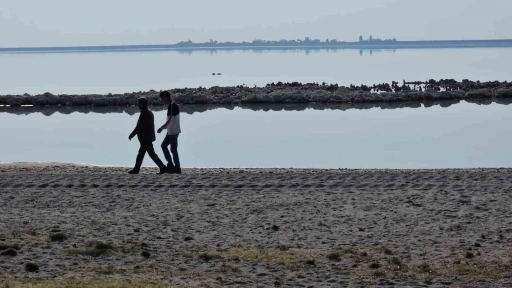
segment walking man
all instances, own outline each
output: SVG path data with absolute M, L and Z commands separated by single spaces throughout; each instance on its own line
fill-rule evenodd
M 158 133 L 160 133 L 165 129 L 167 129 L 167 133 L 165 138 L 161 146 L 165 157 L 168 163 L 167 168 L 168 173 L 175 174 L 181 174 L 181 169 L 179 157 L 178 152 L 178 137 L 181 132 L 180 123 L 180 113 L 178 104 L 173 101 L 169 92 L 168 91 L 164 91 L 160 93 L 160 97 L 163 103 L 168 106 L 167 113 L 167 122 L 158 129 Z M 169 150 L 169 144 L 170 146 L 170 151 L 172 154 L 172 159 Z
M 163 174 L 167 172 L 164 163 L 160 159 L 155 152 L 153 147 L 153 143 L 156 139 L 155 132 L 154 117 L 153 113 L 149 110 L 148 105 L 148 100 L 145 98 L 138 98 L 138 105 L 141 110 L 137 125 L 129 137 L 130 142 L 136 134 L 140 143 L 140 148 L 137 155 L 136 162 L 135 166 L 133 170 L 129 171 L 129 174 L 138 174 L 140 170 L 144 157 L 147 152 L 153 161 L 157 164 L 161 171 L 157 174 Z

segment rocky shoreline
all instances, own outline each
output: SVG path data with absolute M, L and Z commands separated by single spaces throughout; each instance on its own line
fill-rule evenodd
M 417 102 L 427 102 L 449 100 L 458 100 L 474 101 L 480 99 L 491 99 L 512 98 L 512 83 L 495 81 L 487 82 L 464 80 L 460 82 L 452 79 L 407 82 L 403 81 L 401 85 L 394 81 L 390 84 L 386 83 L 381 84 L 356 86 L 352 85 L 347 87 L 336 84 L 316 83 L 303 84 L 298 82 L 288 83 L 281 82 L 268 84 L 264 87 L 235 86 L 231 87 L 191 88 L 173 89 L 169 90 L 175 98 L 176 102 L 182 105 L 230 105 L 234 106 L 260 104 L 323 104 L 332 105 L 362 103 Z M 151 90 L 123 94 L 57 95 L 47 93 L 36 95 L 0 95 L 0 106 L 14 107 L 27 106 L 43 107 L 49 106 L 127 107 L 136 105 L 137 97 L 147 97 L 151 105 L 160 105 L 159 91 Z

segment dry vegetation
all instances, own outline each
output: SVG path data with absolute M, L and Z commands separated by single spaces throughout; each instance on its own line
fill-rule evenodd
M 142 288 L 170 288 L 175 287 L 170 285 L 157 284 L 146 282 L 127 281 L 102 279 L 96 280 L 76 280 L 72 279 L 66 280 L 36 280 L 0 279 L 0 288 L 72 288 Z

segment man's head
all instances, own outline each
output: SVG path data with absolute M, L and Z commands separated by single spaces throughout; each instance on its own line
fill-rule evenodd
M 163 91 L 160 93 L 160 97 L 162 101 L 165 105 L 167 105 L 171 103 L 171 94 L 167 91 Z
M 142 110 L 148 108 L 148 100 L 146 98 L 142 97 L 138 99 L 137 104 L 138 102 L 138 107 Z

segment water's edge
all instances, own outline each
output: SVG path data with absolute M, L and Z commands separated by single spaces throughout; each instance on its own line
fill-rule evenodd
M 309 103 L 287 104 L 241 104 L 237 105 L 231 104 L 209 104 L 183 105 L 180 109 L 181 112 L 187 114 L 202 113 L 219 109 L 233 110 L 237 108 L 255 111 L 304 111 L 309 109 L 316 110 L 337 110 L 341 111 L 354 110 L 383 109 L 423 108 L 427 108 L 439 106 L 445 108 L 464 102 L 479 105 L 490 105 L 494 103 L 501 105 L 508 105 L 512 104 L 512 98 L 484 98 L 480 99 L 452 100 L 409 101 L 401 102 L 365 103 L 342 103 L 336 104 L 330 103 Z M 125 113 L 131 115 L 136 115 L 140 110 L 134 106 L 128 106 L 124 107 L 118 106 L 97 107 L 91 106 L 22 106 L 16 107 L 0 106 L 0 113 L 5 113 L 17 115 L 26 115 L 34 113 L 40 113 L 46 116 L 50 116 L 56 113 L 67 115 L 74 113 L 81 113 L 85 114 L 92 113 L 104 114 L 115 113 Z M 161 105 L 153 105 L 149 108 L 153 111 L 162 111 L 168 109 Z
M 246 167 L 216 167 L 212 168 L 206 167 L 183 167 L 183 171 L 192 170 L 201 170 L 205 171 L 218 170 L 240 170 L 249 171 L 253 170 L 270 171 L 327 171 L 341 171 L 364 172 L 376 171 L 400 173 L 401 172 L 411 172 L 416 171 L 429 172 L 452 171 L 483 171 L 506 172 L 512 170 L 512 168 L 507 167 L 481 168 L 477 167 L 471 168 L 361 168 L 357 169 L 351 168 L 310 168 L 306 167 L 286 168 L 268 168 Z M 52 162 L 0 162 L 0 168 L 65 168 L 75 167 L 78 168 L 92 168 L 105 170 L 123 168 L 129 169 L 132 166 L 124 165 L 103 165 L 74 163 Z M 143 169 L 152 169 L 156 171 L 159 167 L 155 166 L 143 166 Z M 19 171 L 19 173 L 23 173 L 23 171 Z

